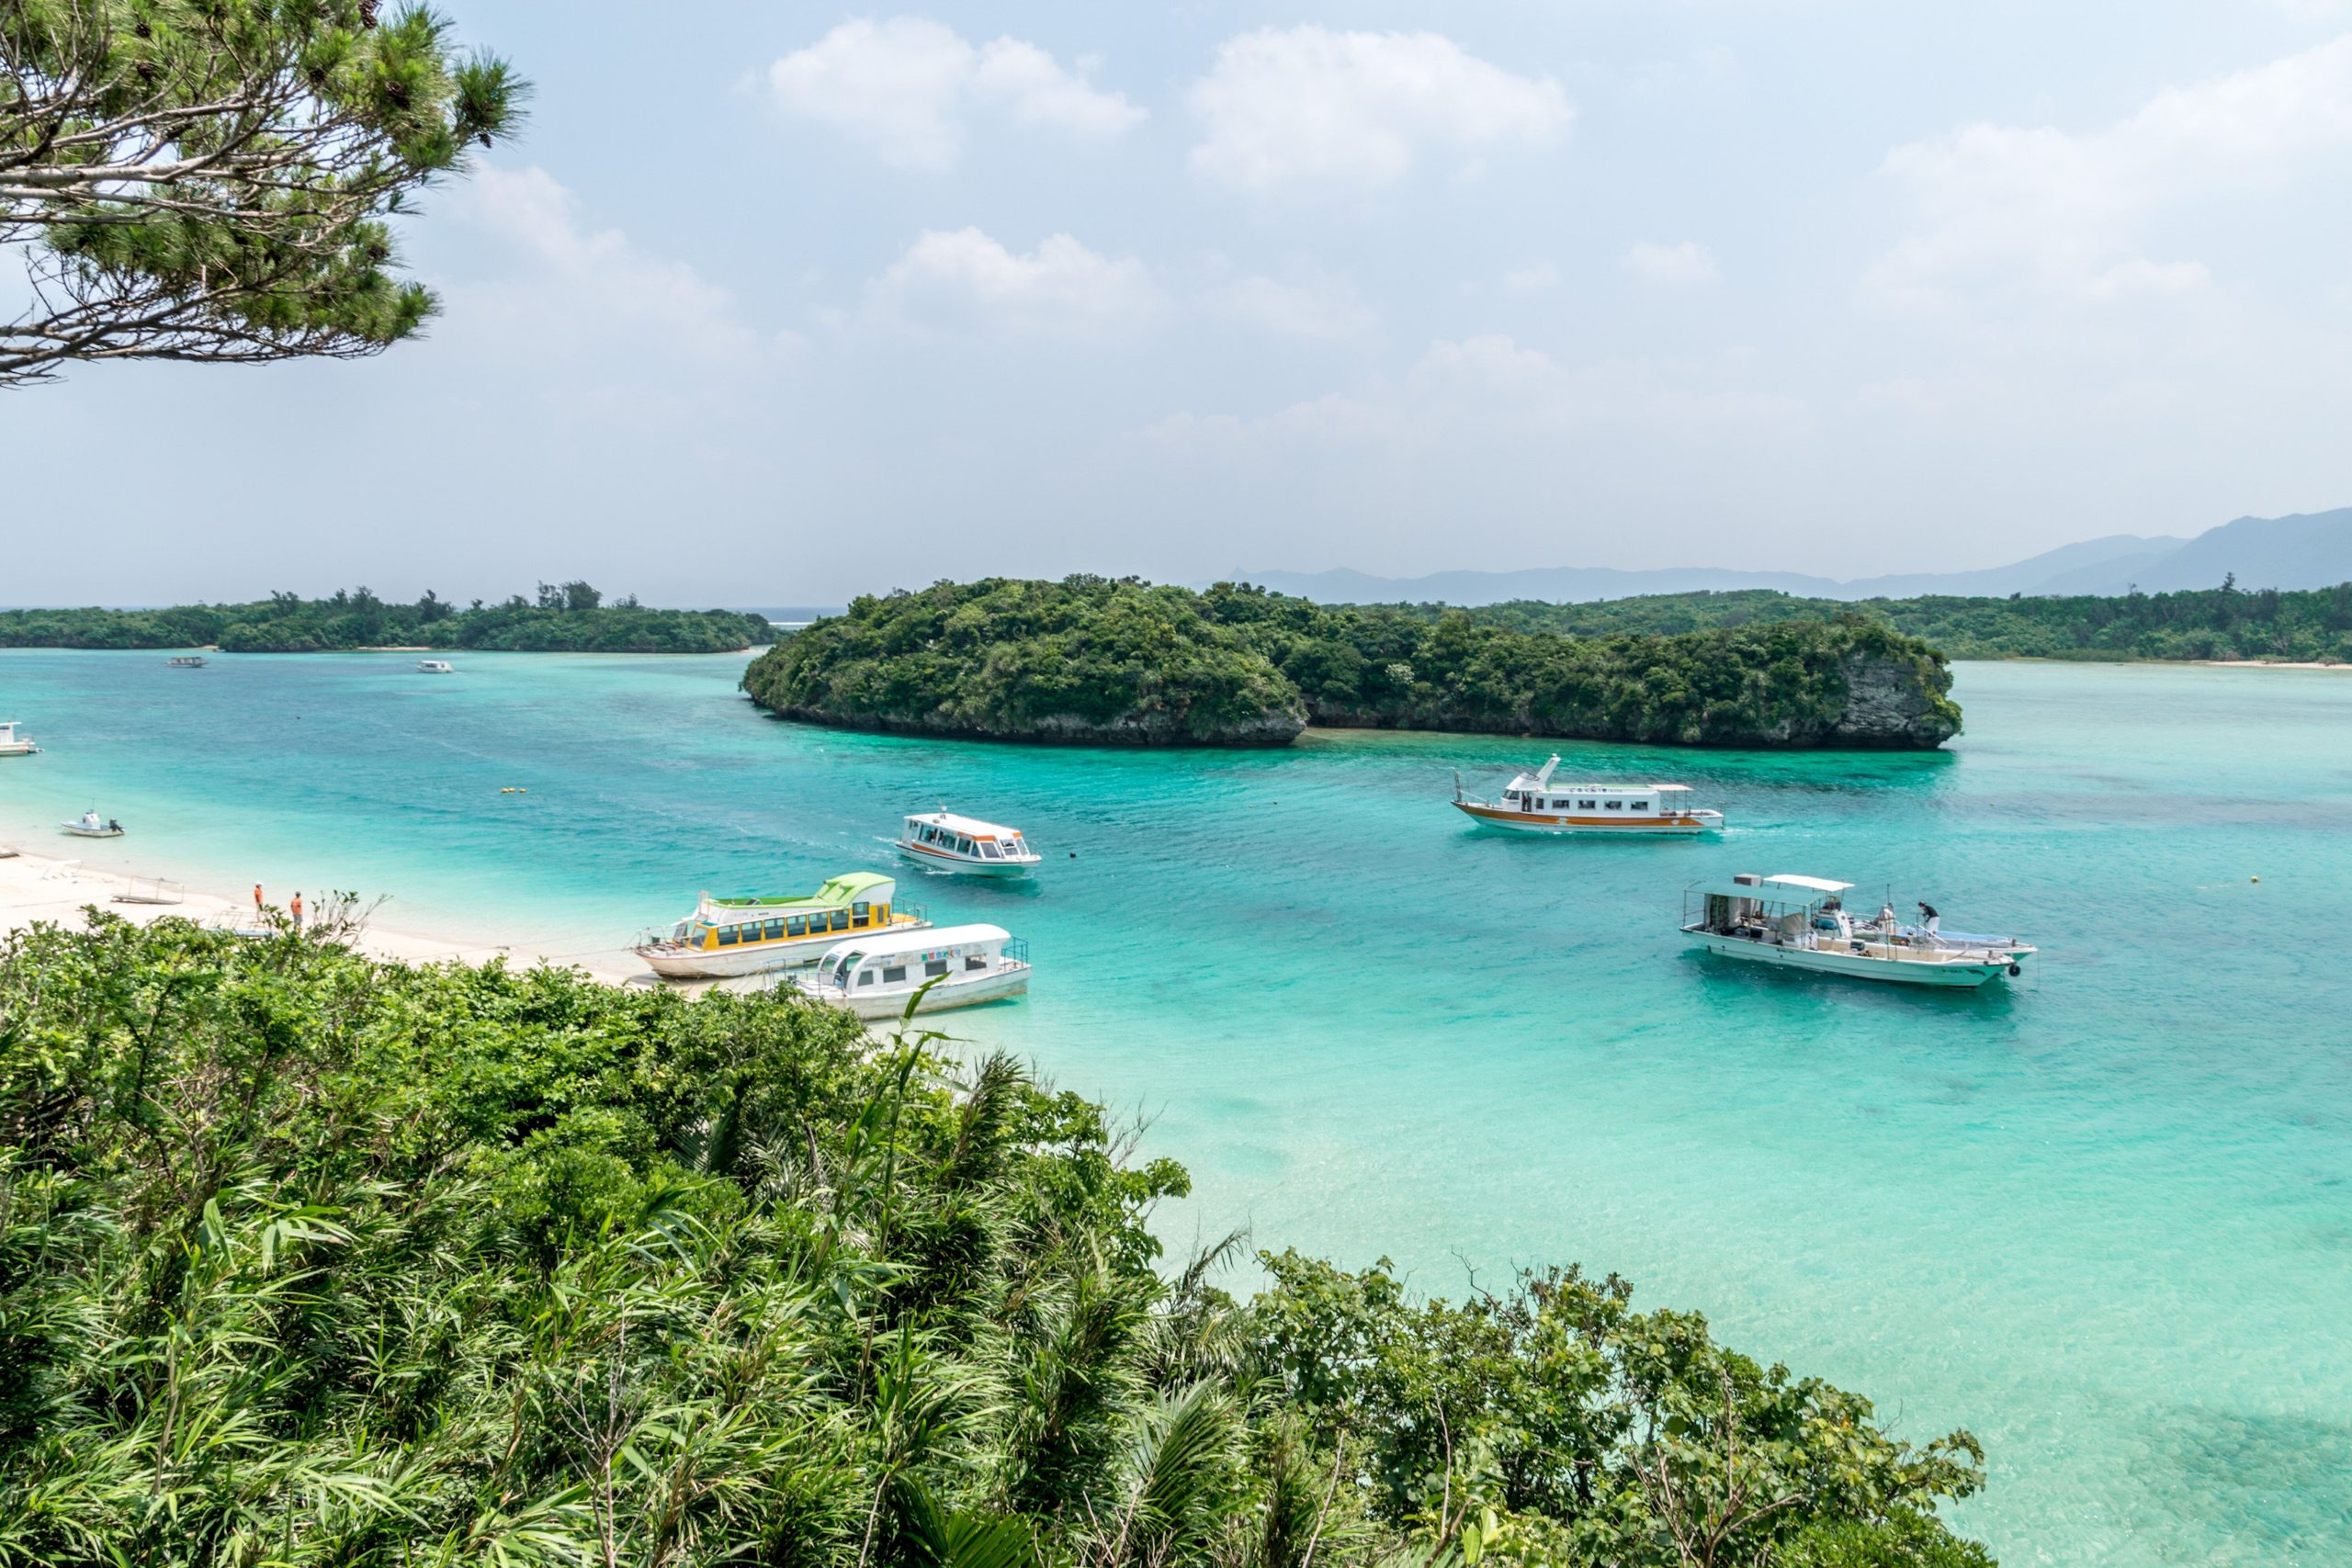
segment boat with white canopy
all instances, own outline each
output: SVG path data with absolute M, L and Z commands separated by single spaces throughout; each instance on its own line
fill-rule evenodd
M 17 757 L 36 754 L 41 750 L 29 736 L 21 735 L 18 731 L 18 721 L 0 721 L 0 757 Z
M 1514 831 L 1551 834 L 1693 835 L 1722 828 L 1724 818 L 1720 811 L 1694 807 L 1690 801 L 1690 785 L 1669 783 L 1639 784 L 1555 783 L 1553 776 L 1562 759 L 1555 753 L 1536 773 L 1519 773 L 1494 801 L 1464 795 L 1457 773 L 1454 806 L 1479 826 Z
M 1044 858 L 1030 848 L 1019 829 L 944 811 L 905 817 L 904 830 L 895 846 L 905 858 L 944 871 L 1001 877 L 1024 875 Z
M 922 993 L 916 1011 L 925 1013 L 1010 998 L 1025 993 L 1031 967 L 1026 943 L 993 924 L 969 924 L 904 934 L 888 934 L 842 942 L 824 956 L 812 974 L 792 977 L 791 984 L 808 998 L 848 1009 L 864 1020 L 901 1017 L 911 998 Z
M 1858 919 L 1843 904 L 1853 884 L 1794 874 L 1764 876 L 1744 874 L 1724 882 L 1699 883 L 1686 890 L 1682 931 L 1695 944 L 1721 956 L 1887 983 L 1970 988 L 2019 974 L 2023 961 L 2038 950 L 2013 936 L 1943 931 L 1938 911 L 1922 902 L 1920 921 L 1906 924 L 1896 917 L 1891 897 L 1872 917 Z
M 62 823 L 61 828 L 67 834 L 77 837 L 97 839 L 123 836 L 124 829 L 118 820 L 103 818 L 93 808 L 86 811 L 80 818 Z

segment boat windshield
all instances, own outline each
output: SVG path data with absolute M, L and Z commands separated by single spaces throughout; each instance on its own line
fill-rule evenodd
M 991 859 L 1003 859 L 1002 852 L 994 841 L 981 840 L 978 846 L 984 857 Z

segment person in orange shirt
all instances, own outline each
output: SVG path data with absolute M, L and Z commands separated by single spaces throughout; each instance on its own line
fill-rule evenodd
M 304 916 L 304 908 L 301 895 L 298 890 L 293 896 L 288 906 L 294 929 L 298 933 L 302 930 Z
M 257 916 L 263 913 L 265 907 L 264 890 L 262 885 L 255 883 L 253 892 L 254 901 Z

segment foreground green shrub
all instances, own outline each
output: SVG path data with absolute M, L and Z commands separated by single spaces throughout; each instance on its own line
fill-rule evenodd
M 1223 1249 L 1165 1272 L 1147 1220 L 1188 1180 L 1170 1162 L 1134 1164 L 1098 1105 L 1041 1088 L 1001 1055 L 960 1063 L 931 1038 L 876 1044 L 845 1014 L 772 998 L 611 989 L 565 972 L 382 965 L 320 940 L 239 942 L 172 920 L 143 931 L 98 915 L 87 935 L 44 929 L 0 946 L 0 1561 L 7 1564 L 242 1563 L 1300 1564 L 1384 1560 L 1595 1563 L 1977 1564 L 1929 1511 L 1980 1482 L 1965 1433 L 1915 1450 L 1875 1428 L 1867 1401 L 1718 1348 L 1696 1315 L 1634 1311 L 1623 1282 L 1552 1270 L 1459 1306 L 1410 1299 L 1385 1266 L 1353 1274 L 1290 1253 L 1262 1256 L 1268 1287 L 1244 1304 L 1209 1282 Z

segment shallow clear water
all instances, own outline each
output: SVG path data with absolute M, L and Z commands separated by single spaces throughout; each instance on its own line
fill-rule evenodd
M 1453 768 L 1488 787 L 1548 748 L 1491 738 L 1314 733 L 1290 752 L 1158 754 L 995 747 L 854 736 L 771 722 L 732 691 L 741 660 L 473 655 L 437 678 L 394 655 L 223 659 L 190 673 L 147 654 L 0 651 L 0 706 L 52 750 L 0 764 L 0 838 L 116 867 L 238 886 L 393 892 L 382 922 L 594 951 L 684 912 L 696 888 L 800 890 L 837 869 L 879 867 L 898 815 L 938 803 L 1021 824 L 1050 859 L 1027 889 L 902 874 L 936 919 L 993 919 L 1031 940 L 1040 967 L 1026 1002 L 954 1016 L 956 1032 L 1029 1055 L 1059 1081 L 1149 1116 L 1148 1147 L 1185 1160 L 1198 1187 L 1165 1226 L 1176 1246 L 1248 1223 L 1262 1245 L 1296 1245 L 1358 1263 L 1386 1253 L 1439 1294 L 1526 1262 L 1576 1259 L 1635 1279 L 1645 1302 L 1703 1308 L 1733 1344 L 1868 1392 L 1907 1436 L 1969 1426 L 1990 1450 L 1991 1487 L 1956 1516 L 2013 1564 L 2352 1561 L 2352 673 L 2142 667 L 1962 666 L 1969 733 L 1932 757 L 1778 756 L 1569 746 L 1561 773 L 1685 779 L 1732 817 L 1723 841 L 1530 841 L 1471 832 L 1445 806 Z M 1955 929 L 2019 929 L 2044 950 L 2019 983 L 1977 995 L 1917 994 L 1769 973 L 1685 954 L 1674 931 L 1683 884 L 1739 870 L 1829 874 L 1938 904 Z M 131 827 L 122 841 L 66 846 L 51 825 L 92 803 Z

